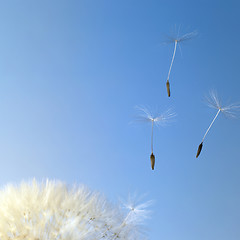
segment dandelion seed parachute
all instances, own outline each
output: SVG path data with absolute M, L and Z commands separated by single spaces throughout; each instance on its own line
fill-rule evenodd
M 169 81 L 170 75 L 172 68 L 176 53 L 176 51 L 178 43 L 189 40 L 196 36 L 197 34 L 197 32 L 195 31 L 188 33 L 181 36 L 182 37 L 177 36 L 176 38 L 173 37 L 169 37 L 170 42 L 174 42 L 174 48 L 173 55 L 171 61 L 171 62 L 168 73 L 166 86 L 167 86 L 168 97 L 170 97 L 170 86 Z
M 201 143 L 198 148 L 197 155 L 196 153 L 196 158 L 200 155 L 202 148 L 204 140 L 208 133 L 218 116 L 220 112 L 229 117 L 236 117 L 236 111 L 240 109 L 240 105 L 238 104 L 231 104 L 227 106 L 222 106 L 221 102 L 218 97 L 217 93 L 215 91 L 211 91 L 209 95 L 211 95 L 210 96 L 206 98 L 208 106 L 210 107 L 218 110 L 216 114 L 208 128 L 205 133 Z
M 153 133 L 154 125 L 160 126 L 163 125 L 168 122 L 177 115 L 170 110 L 172 109 L 169 109 L 165 112 L 158 116 L 154 117 L 152 113 L 145 107 L 138 107 L 136 108 L 142 112 L 142 114 L 138 116 L 136 120 L 138 121 L 147 122 L 151 122 L 152 127 L 151 130 L 151 156 L 150 154 L 151 166 L 152 170 L 154 170 L 155 162 L 155 157 L 153 153 Z

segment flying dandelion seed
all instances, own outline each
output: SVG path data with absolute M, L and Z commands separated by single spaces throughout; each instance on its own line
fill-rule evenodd
M 121 206 L 116 206 L 111 204 L 100 194 L 89 190 L 84 186 L 76 186 L 72 188 L 67 187 L 63 182 L 49 181 L 38 183 L 34 180 L 30 183 L 23 183 L 19 186 L 8 185 L 3 189 L 0 190 L 0 240 L 24 240 L 28 239 L 49 240 L 55 239 L 58 240 L 62 239 L 75 240 L 91 240 L 102 239 L 109 240 L 118 239 L 120 240 L 145 239 L 141 224 L 149 211 L 145 209 L 149 204 L 131 205 L 126 209 Z
M 142 113 L 136 118 L 137 121 L 144 122 L 150 122 L 152 127 L 151 130 L 151 153 L 150 157 L 151 165 L 152 170 L 154 170 L 155 162 L 155 156 L 153 153 L 153 135 L 154 125 L 159 126 L 163 126 L 173 118 L 177 115 L 169 109 L 165 112 L 155 117 L 154 116 L 146 107 L 139 107 L 138 105 L 137 109 Z
M 174 43 L 174 49 L 172 58 L 170 66 L 168 73 L 166 85 L 167 89 L 168 97 L 170 97 L 170 84 L 169 80 L 172 67 L 175 57 L 177 46 L 179 43 L 190 40 L 196 36 L 197 35 L 197 31 L 194 31 L 183 35 L 179 37 L 179 35 L 180 27 L 178 31 L 177 37 L 168 37 L 169 40 L 166 42 L 173 43 Z
M 217 110 L 217 112 L 211 123 L 205 133 L 201 143 L 200 144 L 197 151 L 196 158 L 200 155 L 203 145 L 204 140 L 206 136 L 211 128 L 213 124 L 217 118 L 220 112 L 224 114 L 227 117 L 233 118 L 237 116 L 236 114 L 239 109 L 240 109 L 240 105 L 238 104 L 231 104 L 226 106 L 222 106 L 220 99 L 219 99 L 217 94 L 215 91 L 211 91 L 209 95 L 210 96 L 206 98 L 207 104 L 208 106 Z

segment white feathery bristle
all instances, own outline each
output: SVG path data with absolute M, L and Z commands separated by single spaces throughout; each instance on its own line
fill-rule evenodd
M 240 109 L 240 104 L 238 103 L 231 104 L 223 106 L 220 99 L 219 98 L 217 92 L 215 90 L 211 90 L 209 93 L 209 96 L 205 97 L 207 104 L 210 107 L 221 111 L 225 116 L 235 118 L 233 117 L 237 117 L 238 112 Z
M 146 107 L 142 106 L 138 106 L 136 107 L 140 112 L 140 114 L 136 117 L 136 121 L 143 122 L 153 122 L 157 125 L 159 126 L 164 125 L 171 121 L 172 119 L 176 117 L 176 113 L 171 110 L 173 109 L 168 109 L 168 110 L 160 114 L 153 115 L 151 111 Z

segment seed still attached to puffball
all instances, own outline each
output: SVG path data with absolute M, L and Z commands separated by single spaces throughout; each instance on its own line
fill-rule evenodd
M 198 148 L 198 149 L 196 156 L 197 159 L 200 154 L 203 146 L 203 144 L 204 140 L 206 136 L 211 128 L 213 124 L 217 118 L 220 112 L 224 114 L 226 116 L 232 118 L 236 117 L 236 113 L 237 109 L 239 112 L 240 108 L 240 105 L 238 104 L 231 104 L 227 106 L 222 106 L 221 102 L 218 97 L 217 93 L 215 91 L 211 91 L 209 95 L 210 96 L 206 98 L 208 106 L 217 110 L 217 112 L 211 123 L 205 133 L 201 143 Z
M 175 117 L 177 115 L 170 109 L 169 109 L 165 112 L 159 115 L 155 116 L 145 107 L 139 107 L 138 105 L 137 109 L 142 113 L 137 116 L 136 121 L 151 123 L 151 153 L 150 157 L 151 165 L 152 170 L 154 170 L 155 162 L 155 156 L 153 153 L 153 135 L 154 125 L 159 126 L 157 127 L 163 126 Z
M 197 35 L 197 31 L 194 31 L 183 35 L 179 37 L 179 34 L 180 28 L 179 26 L 178 33 L 174 36 L 172 36 L 168 37 L 168 41 L 165 43 L 174 43 L 174 49 L 170 65 L 167 77 L 167 80 L 166 85 L 167 89 L 168 97 L 170 97 L 170 82 L 169 84 L 170 75 L 172 68 L 175 57 L 177 46 L 179 43 L 184 42 L 190 40 L 196 36 Z

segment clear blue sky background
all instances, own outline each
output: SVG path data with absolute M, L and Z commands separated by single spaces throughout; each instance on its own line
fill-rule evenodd
M 127 198 L 129 193 L 147 194 L 146 199 L 154 199 L 151 218 L 147 222 L 149 239 L 180 240 L 240 240 L 239 216 L 240 212 L 239 138 L 240 134 L 239 121 L 227 119 L 222 115 L 218 118 L 206 139 L 202 153 L 197 161 L 195 157 L 198 146 L 216 111 L 207 107 L 202 98 L 212 88 L 216 89 L 224 100 L 239 101 L 240 79 L 239 67 L 240 5 L 237 1 L 207 1 L 101 0 L 69 1 L 65 0 L 17 1 L 0 1 L 0 181 L 1 187 L 9 182 L 17 182 L 35 177 L 40 180 L 44 178 L 59 179 L 71 184 L 75 182 L 86 184 L 92 189 L 104 192 L 110 200 L 117 201 L 118 197 Z M 176 121 L 164 128 L 156 129 L 154 139 L 155 143 L 156 171 L 150 169 L 150 144 L 151 124 L 130 124 L 136 114 L 135 105 L 146 105 L 163 111 L 172 106 L 177 114 Z M 198 37 L 182 45 L 182 53 L 177 50 L 171 76 L 172 97 L 168 99 L 165 86 L 166 78 L 173 50 L 173 44 L 163 45 L 166 36 L 174 30 L 174 25 L 181 26 L 181 34 L 197 29 L 199 33 Z

